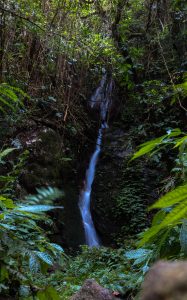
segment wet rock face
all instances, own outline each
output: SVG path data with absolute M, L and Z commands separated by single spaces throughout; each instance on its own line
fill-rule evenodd
M 30 153 L 29 157 L 28 166 L 24 171 L 21 180 L 22 180 L 22 184 L 28 192 L 34 192 L 36 187 L 51 185 L 52 186 L 59 186 L 62 177 L 61 173 L 62 173 L 63 162 L 62 158 L 65 156 L 64 152 L 64 148 L 61 139 L 60 135 L 53 130 L 45 127 L 40 128 L 26 133 L 26 135 L 20 135 L 19 139 L 24 148 L 28 149 Z
M 148 273 L 143 284 L 143 288 L 140 300 L 187 300 L 187 261 L 169 262 L 160 261 L 153 266 Z
M 100 286 L 96 281 L 89 279 L 90 280 L 86 280 L 80 291 L 73 296 L 70 300 L 114 300 L 117 299 L 113 297 L 111 292 L 108 290 Z
M 48 186 L 57 187 L 64 191 L 65 196 L 56 203 L 63 206 L 64 210 L 55 210 L 55 212 L 51 212 L 55 225 L 53 229 L 52 240 L 59 244 L 63 243 L 63 246 L 70 248 L 77 248 L 79 245 L 84 243 L 84 235 L 81 218 L 79 213 L 78 204 L 78 200 L 79 192 L 76 180 L 75 168 L 76 160 L 72 159 L 72 152 L 77 149 L 72 149 L 68 146 L 64 145 L 62 137 L 59 133 L 52 129 L 44 126 L 40 127 L 33 126 L 26 131 L 19 134 L 14 141 L 20 144 L 20 150 L 25 149 L 29 150 L 29 157 L 20 177 L 20 182 L 22 190 L 21 194 L 36 193 L 36 188 Z
M 126 226 L 128 232 L 132 233 L 137 230 L 131 227 L 129 231 L 129 226 L 133 224 L 133 219 L 136 215 L 137 222 L 140 224 L 145 224 L 145 215 L 146 207 L 140 199 L 141 205 L 138 209 L 142 214 L 142 220 L 138 220 L 138 211 L 136 204 L 138 200 L 135 194 L 136 190 L 135 183 L 136 179 L 128 173 L 127 166 L 128 161 L 133 151 L 128 139 L 128 134 L 118 128 L 111 128 L 106 130 L 103 141 L 102 153 L 101 153 L 96 171 L 95 181 L 93 185 L 92 202 L 92 212 L 95 225 L 101 237 L 102 242 L 106 245 L 109 245 L 114 242 L 114 237 L 118 237 L 121 233 L 123 227 Z
M 154 166 L 148 164 L 148 162 L 142 159 L 130 162 L 132 155 L 136 148 L 132 141 L 132 137 L 130 133 L 119 128 L 113 125 L 111 128 L 107 129 L 104 135 L 103 142 L 102 152 L 97 166 L 95 179 L 93 184 L 92 195 L 92 213 L 95 225 L 98 232 L 104 245 L 116 244 L 119 240 L 123 240 L 128 237 L 140 232 L 148 225 L 147 206 L 153 202 L 158 198 L 157 189 L 161 176 L 164 175 L 164 166 L 162 166 L 162 173 Z

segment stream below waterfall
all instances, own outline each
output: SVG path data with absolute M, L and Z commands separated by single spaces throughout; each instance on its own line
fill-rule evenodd
M 97 162 L 101 151 L 102 139 L 104 131 L 108 127 L 107 122 L 107 117 L 112 101 L 112 97 L 113 81 L 111 78 L 107 83 L 107 74 L 105 73 L 102 78 L 98 87 L 95 92 L 92 96 L 90 102 L 90 106 L 92 109 L 96 108 L 100 110 L 100 114 L 101 124 L 96 142 L 96 147 L 94 152 L 91 157 L 87 171 L 86 171 L 84 187 L 80 193 L 79 206 L 82 218 L 85 234 L 86 244 L 90 247 L 98 247 L 101 243 L 101 242 L 96 231 L 92 217 L 91 210 L 91 199 L 92 185 L 94 180 Z

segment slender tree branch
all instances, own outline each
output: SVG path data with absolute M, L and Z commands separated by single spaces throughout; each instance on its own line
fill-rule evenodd
M 158 40 L 158 44 L 160 48 L 162 57 L 164 62 L 164 64 L 170 79 L 170 81 L 174 89 L 175 89 L 175 85 L 173 81 L 173 79 L 169 70 L 164 54 L 162 46 L 160 42 L 159 35 L 157 35 Z M 181 108 L 187 112 L 187 110 L 183 105 L 181 102 L 180 98 L 179 97 L 178 95 L 177 98 L 177 99 Z
M 40 30 L 45 32 L 46 30 L 36 23 L 25 17 L 16 13 L 16 12 L 10 10 L 2 7 L 0 5 L 0 10 L 10 14 L 16 17 L 24 20 L 30 23 L 40 29 Z

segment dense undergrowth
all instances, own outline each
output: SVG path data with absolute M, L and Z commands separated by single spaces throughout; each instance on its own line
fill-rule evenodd
M 187 158 L 186 151 L 186 96 L 187 92 L 186 81 L 186 18 L 185 1 L 179 0 L 167 1 L 148 0 L 120 1 L 22 1 L 9 0 L 0 4 L 0 255 L 0 293 L 4 298 L 46 300 L 69 299 L 72 294 L 78 290 L 86 278 L 94 278 L 102 285 L 131 299 L 137 295 L 145 275 L 152 263 L 161 258 L 168 259 L 187 258 L 187 243 L 186 204 L 187 198 L 186 175 Z M 59 212 L 63 211 L 63 201 L 67 183 L 72 186 L 80 184 L 80 163 L 85 153 L 84 147 L 91 149 L 93 131 L 98 125 L 97 115 L 90 112 L 87 105 L 87 101 L 101 78 L 104 69 L 112 76 L 115 82 L 114 102 L 109 115 L 109 123 L 127 133 L 120 142 L 120 147 L 130 150 L 124 160 L 120 159 L 119 166 L 110 164 L 115 170 L 115 182 L 112 186 L 111 201 L 107 206 L 108 199 L 101 198 L 98 207 L 114 223 L 120 224 L 120 229 L 109 242 L 116 248 L 105 247 L 90 249 L 84 247 L 72 256 L 64 237 L 63 221 L 56 220 Z M 152 209 L 158 209 L 157 213 L 146 210 L 150 204 Z M 55 234 L 59 225 L 61 238 Z M 134 155 L 135 148 L 142 143 Z M 103 190 L 111 188 L 106 184 Z M 148 170 L 152 169 L 151 177 Z M 154 204 L 156 198 L 161 198 Z

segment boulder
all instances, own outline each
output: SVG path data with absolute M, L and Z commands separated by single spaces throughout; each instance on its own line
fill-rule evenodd
M 100 286 L 95 280 L 89 279 L 87 280 L 86 280 L 80 291 L 75 294 L 70 300 L 112 300 L 117 299 L 113 297 L 111 292 L 108 290 Z
M 187 262 L 185 261 L 170 262 L 160 261 L 153 266 L 148 273 L 143 284 L 141 296 L 141 300 L 187 300 Z

